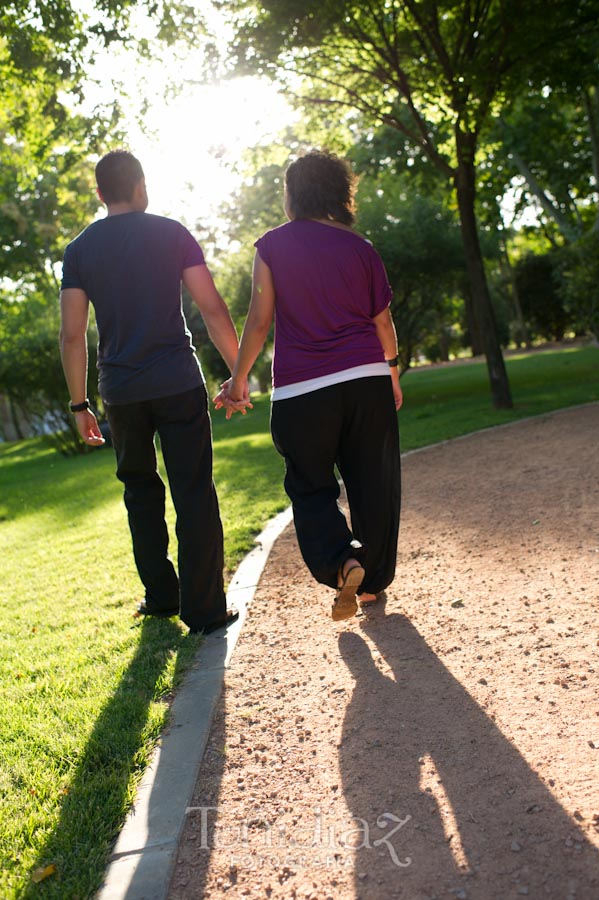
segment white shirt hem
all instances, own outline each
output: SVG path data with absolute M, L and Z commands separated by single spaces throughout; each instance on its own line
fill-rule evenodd
M 287 399 L 315 391 L 336 384 L 365 377 L 380 376 L 390 376 L 390 370 L 387 362 L 380 362 L 362 365 L 315 378 L 283 386 L 273 388 L 271 396 L 272 401 Z

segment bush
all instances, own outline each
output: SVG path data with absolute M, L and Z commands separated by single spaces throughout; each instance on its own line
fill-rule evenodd
M 516 285 L 524 318 L 532 337 L 541 337 L 547 340 L 561 341 L 567 328 L 571 325 L 571 317 L 563 302 L 560 284 L 561 250 L 541 255 L 528 254 L 517 263 L 515 270 Z
M 73 418 L 68 411 L 69 395 L 61 364 L 58 342 L 60 317 L 56 299 L 49 300 L 39 293 L 32 292 L 16 299 L 4 297 L 0 298 L 0 392 L 7 396 L 12 407 L 17 409 L 21 419 L 33 434 L 42 434 L 64 455 L 84 454 L 89 449 L 79 437 Z M 89 336 L 90 401 L 97 407 L 98 399 L 95 384 L 96 340 L 92 329 Z
M 599 341 L 599 233 L 591 232 L 574 244 L 564 249 L 561 253 L 559 276 L 559 291 L 576 333 L 589 332 Z

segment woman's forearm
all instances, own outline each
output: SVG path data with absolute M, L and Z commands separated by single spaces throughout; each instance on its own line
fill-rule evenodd
M 274 303 L 275 299 L 274 286 L 270 269 L 256 252 L 254 261 L 252 285 L 252 295 L 248 314 L 244 328 L 237 359 L 233 372 L 233 379 L 242 379 L 247 378 L 252 367 L 264 344 L 274 317 Z
M 270 322 L 252 322 L 251 312 L 244 327 L 237 358 L 232 374 L 234 379 L 242 379 L 247 378 L 252 367 L 255 361 L 263 347 L 270 328 Z
M 387 360 L 395 358 L 398 354 L 397 335 L 389 307 L 373 319 L 381 346 Z
M 375 324 L 378 337 L 382 347 L 384 354 L 386 360 L 395 360 L 398 355 L 398 348 L 396 331 L 389 307 L 388 308 L 373 319 Z M 399 373 L 399 366 L 393 365 L 390 370 L 395 406 L 398 411 L 401 407 L 403 402 L 403 396 L 400 384 Z

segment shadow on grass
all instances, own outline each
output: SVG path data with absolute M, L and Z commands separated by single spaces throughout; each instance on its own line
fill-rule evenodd
M 240 437 L 250 437 L 251 435 L 269 433 L 270 409 L 270 394 L 264 394 L 257 396 L 252 396 L 253 409 L 249 410 L 245 416 L 239 413 L 235 414 L 227 421 L 223 411 L 211 411 L 212 428 L 215 445 L 221 440 L 228 440 Z
M 147 620 L 140 625 L 141 634 L 137 649 L 114 694 L 101 712 L 73 773 L 57 822 L 39 854 L 33 870 L 54 864 L 57 872 L 39 884 L 28 882 L 20 895 L 27 900 L 34 898 L 83 898 L 91 896 L 100 885 L 111 849 L 133 798 L 131 775 L 140 774 L 148 761 L 144 743 L 151 737 L 157 738 L 162 721 L 157 719 L 152 727 L 149 723 L 152 704 L 160 699 L 160 684 L 172 654 L 176 654 L 175 685 L 188 665 L 201 640 L 186 637 L 175 622 L 170 620 Z
M 12 456 L 3 447 L 0 454 L 0 484 L 2 521 L 13 521 L 29 514 L 35 514 L 41 511 L 54 515 L 58 523 L 63 524 L 90 514 L 91 507 L 96 513 L 100 506 L 112 502 L 121 496 L 122 490 L 114 475 L 115 464 L 113 451 L 104 450 L 72 458 L 65 458 L 55 451 L 51 451 L 36 442 L 32 442 L 32 448 L 23 447 L 24 452 Z

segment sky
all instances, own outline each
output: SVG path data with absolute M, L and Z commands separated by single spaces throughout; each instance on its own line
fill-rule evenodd
M 217 221 L 219 207 L 244 179 L 243 156 L 245 150 L 260 143 L 271 143 L 295 114 L 271 82 L 254 77 L 235 78 L 204 84 L 198 76 L 203 62 L 201 45 L 193 41 L 188 49 L 175 52 L 166 51 L 154 61 L 141 61 L 132 53 L 119 48 L 97 53 L 90 82 L 86 90 L 86 106 L 109 102 L 114 93 L 113 81 L 122 80 L 125 90 L 124 106 L 129 149 L 140 159 L 145 172 L 150 204 L 147 211 L 178 218 L 190 227 Z M 206 1 L 200 2 L 224 48 L 228 27 Z M 140 16 L 134 26 L 136 34 L 151 34 L 152 26 L 144 16 Z M 143 116 L 143 127 L 139 120 L 143 96 L 150 102 Z
M 249 78 L 222 83 L 218 86 L 198 86 L 186 88 L 183 94 L 167 105 L 156 102 L 147 117 L 145 134 L 133 121 L 130 126 L 130 148 L 142 161 L 150 198 L 150 211 L 181 218 L 191 225 L 199 219 L 212 218 L 220 205 L 244 179 L 242 160 L 244 150 L 258 143 L 275 139 L 289 113 L 287 105 L 269 84 Z

